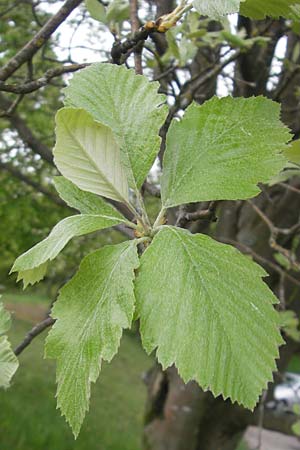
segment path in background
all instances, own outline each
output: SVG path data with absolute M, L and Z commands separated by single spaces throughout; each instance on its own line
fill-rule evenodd
M 263 430 L 261 450 L 300 450 L 300 442 L 294 437 L 290 437 L 279 433 Z M 258 442 L 258 429 L 254 427 L 249 427 L 249 428 L 245 436 L 245 440 L 248 446 L 249 446 L 249 450 L 256 449 Z

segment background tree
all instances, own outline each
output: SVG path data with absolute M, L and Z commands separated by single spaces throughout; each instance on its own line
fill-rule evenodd
M 54 33 L 73 13 L 71 25 L 75 30 L 83 26 L 96 30 L 103 42 L 103 50 L 99 58 L 134 67 L 137 73 L 144 73 L 160 82 L 162 92 L 167 94 L 169 99 L 169 114 L 161 131 L 162 141 L 160 159 L 164 152 L 165 137 L 172 118 L 179 116 L 193 100 L 201 104 L 216 93 L 247 97 L 263 95 L 281 103 L 283 120 L 299 138 L 299 30 L 296 21 L 279 18 L 252 20 L 239 15 L 236 28 L 227 21 L 211 21 L 193 11 L 170 30 L 160 28 L 162 16 L 174 10 L 176 5 L 173 1 L 143 2 L 139 6 L 132 0 L 129 5 L 115 0 L 107 5 L 96 1 L 87 2 L 90 14 L 101 22 L 91 22 L 83 2 L 67 0 L 55 14 L 45 12 L 52 2 L 22 2 L 7 1 L 2 5 L 1 22 L 2 67 L 0 71 L 1 145 L 1 185 L 3 228 L 14 231 L 13 248 L 6 248 L 7 237 L 1 246 L 8 256 L 6 270 L 16 255 L 30 246 L 57 221 L 57 216 L 64 217 L 68 212 L 53 190 L 50 178 L 55 172 L 52 161 L 53 131 L 53 114 L 60 104 L 60 88 L 65 82 L 65 74 L 78 70 L 87 64 L 70 58 L 60 62 L 56 55 L 61 41 Z M 299 315 L 299 233 L 300 187 L 298 150 L 296 143 L 290 156 L 291 164 L 272 186 L 263 186 L 261 195 L 251 201 L 225 202 L 193 204 L 176 208 L 169 214 L 168 221 L 195 232 L 202 232 L 215 236 L 220 240 L 234 245 L 265 267 L 270 276 L 267 282 L 280 299 L 281 311 L 290 310 Z M 296 417 L 278 417 L 266 410 L 262 417 L 260 407 L 252 413 L 203 391 L 193 381 L 184 386 L 174 367 L 164 372 L 157 366 L 147 375 L 148 393 L 144 439 L 145 448 L 159 450 L 187 450 L 234 449 L 248 425 L 262 422 L 264 427 L 289 433 Z M 285 328 L 286 346 L 282 347 L 279 368 L 282 373 L 291 359 L 299 350 L 299 342 L 289 336 L 296 336 L 297 319 L 293 329 Z M 151 195 L 153 206 L 160 190 L 157 184 L 147 181 L 142 188 L 147 200 Z M 16 227 L 16 211 L 23 214 L 24 228 Z M 273 394 L 271 385 L 267 394 L 263 396 L 262 403 Z M 106 35 L 108 41 L 115 40 L 112 48 L 104 41 Z M 30 236 L 24 234 L 27 229 L 34 231 Z M 76 247 L 73 254 L 79 253 Z

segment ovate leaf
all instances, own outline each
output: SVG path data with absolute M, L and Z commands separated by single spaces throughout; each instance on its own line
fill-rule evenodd
M 227 97 L 220 99 L 215 97 L 201 106 L 193 104 L 188 108 L 182 120 L 173 122 L 167 135 L 166 149 L 163 164 L 162 191 L 162 198 L 165 208 L 185 203 L 212 200 L 231 200 L 251 198 L 261 192 L 256 183 L 267 182 L 284 167 L 286 160 L 281 153 L 290 137 L 288 129 L 279 120 L 280 108 L 278 104 L 262 97 L 253 97 L 248 99 Z
M 255 19 L 262 19 L 268 16 L 275 18 L 283 17 L 286 18 L 296 19 L 300 17 L 300 9 L 299 11 L 300 1 L 298 0 L 247 0 L 241 4 L 240 13 L 245 16 Z
M 46 272 L 46 262 L 54 259 L 73 237 L 82 235 L 113 226 L 125 220 L 120 219 L 118 216 L 92 215 L 84 214 L 86 215 L 77 215 L 68 217 L 59 222 L 53 229 L 47 238 L 37 244 L 25 253 L 18 257 L 13 266 L 10 272 L 19 272 L 18 281 L 24 279 L 24 288 L 29 284 L 33 284 L 43 278 Z
M 129 70 L 122 66 L 99 63 L 91 66 L 75 74 L 69 85 L 65 90 L 66 100 L 66 105 L 85 109 L 97 120 L 111 128 L 116 136 L 121 148 L 123 162 L 127 169 L 131 187 L 140 187 L 148 173 L 160 148 L 159 129 L 163 124 L 167 114 L 167 108 L 161 105 L 165 102 L 165 97 L 157 93 L 159 82 L 151 82 L 144 76 L 136 75 L 133 70 Z
M 194 0 L 193 3 L 194 6 L 201 15 L 207 16 L 211 18 L 219 18 L 228 14 L 235 13 L 239 11 L 240 4 L 242 0 Z
M 89 113 L 82 109 L 70 108 L 63 108 L 56 114 L 56 133 L 57 139 L 54 151 L 54 160 L 56 165 L 62 174 L 80 188 L 87 191 L 125 203 L 128 201 L 128 185 L 125 171 L 121 163 L 119 146 L 115 140 L 112 131 L 104 125 L 95 121 Z
M 110 361 L 117 352 L 123 329 L 130 327 L 133 315 L 135 302 L 133 290 L 134 271 L 139 265 L 135 241 L 132 241 L 113 246 L 107 246 L 87 256 L 81 264 L 79 270 L 75 276 L 61 291 L 58 299 L 53 308 L 52 317 L 57 320 L 47 339 L 46 346 L 46 356 L 57 360 L 57 398 L 58 406 L 72 427 L 74 435 L 77 436 L 89 405 L 90 391 L 90 382 L 95 382 L 99 374 L 102 360 Z
M 184 381 L 196 380 L 204 390 L 210 389 L 215 396 L 222 394 L 224 399 L 229 398 L 248 408 L 253 409 L 263 389 L 272 378 L 272 371 L 276 369 L 275 359 L 278 355 L 278 345 L 283 342 L 279 330 L 279 317 L 273 306 L 277 301 L 270 289 L 261 279 L 267 274 L 263 269 L 231 246 L 218 243 L 206 235 L 193 235 L 187 231 L 173 227 L 164 227 L 156 236 L 141 258 L 136 284 L 137 312 L 141 322 L 141 334 L 144 347 L 149 353 L 156 349 L 157 358 L 164 368 L 175 364 Z
M 100 214 L 117 218 L 124 220 L 124 218 L 113 206 L 97 195 L 90 192 L 84 191 L 80 189 L 70 181 L 65 178 L 61 176 L 56 176 L 58 177 L 54 177 L 54 184 L 56 189 L 60 196 L 69 206 L 78 210 L 83 214 Z
M 16 371 L 18 367 L 18 360 L 13 352 L 9 343 L 6 336 L 2 336 L 10 327 L 11 322 L 9 312 L 5 310 L 3 305 L 4 304 L 0 303 L 0 387 L 8 388 L 12 377 Z

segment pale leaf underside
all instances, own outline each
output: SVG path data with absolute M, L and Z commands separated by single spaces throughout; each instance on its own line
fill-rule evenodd
M 37 244 L 25 253 L 18 257 L 13 266 L 10 272 L 19 272 L 18 280 L 23 279 L 25 288 L 29 284 L 33 284 L 43 278 L 46 272 L 46 262 L 54 259 L 73 237 L 79 236 L 113 226 L 125 220 L 120 219 L 118 216 L 114 217 L 99 215 L 84 214 L 67 217 L 57 224 L 53 229 L 47 238 Z
M 56 116 L 56 135 L 57 139 L 54 151 L 54 160 L 56 165 L 62 174 L 80 188 L 87 191 L 110 198 L 117 201 L 126 203 L 128 200 L 128 185 L 125 171 L 122 165 L 119 146 L 115 140 L 111 129 L 95 121 L 89 113 L 82 109 L 70 108 L 64 108 L 59 110 Z
M 79 210 L 83 214 L 92 214 L 109 216 L 117 218 L 124 221 L 124 217 L 109 203 L 99 196 L 90 192 L 84 191 L 80 189 L 73 183 L 62 176 L 56 176 L 53 181 L 56 189 L 60 196 L 70 207 Z
M 150 169 L 160 148 L 160 142 L 159 131 L 165 120 L 167 113 L 167 108 L 161 105 L 165 102 L 165 97 L 157 93 L 159 82 L 150 82 L 145 76 L 135 75 L 134 70 L 129 70 L 124 67 L 110 64 L 96 63 L 75 74 L 65 92 L 67 105 L 85 109 L 97 120 L 111 128 L 117 138 L 121 148 L 122 161 L 127 170 L 131 188 L 140 188 Z

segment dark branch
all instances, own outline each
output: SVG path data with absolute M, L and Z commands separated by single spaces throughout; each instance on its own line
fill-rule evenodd
M 55 321 L 55 320 L 50 317 L 48 317 L 33 327 L 28 333 L 25 337 L 23 341 L 17 346 L 14 352 L 17 357 L 32 341 L 32 340 L 40 334 L 47 328 L 53 325 Z
M 217 220 L 215 211 L 216 211 L 217 202 L 211 202 L 208 208 L 204 210 L 194 211 L 196 212 L 190 212 L 186 211 L 185 207 L 179 209 L 178 220 L 177 218 L 176 226 L 184 228 L 187 223 L 194 221 L 201 220 L 205 219 L 211 221 L 215 221 Z
M 56 30 L 65 20 L 70 14 L 83 0 L 67 0 L 60 10 L 53 16 L 49 20 L 27 44 L 11 59 L 0 70 L 0 80 L 5 81 L 21 66 L 27 61 L 31 59 L 40 48 L 48 41 L 51 36 Z
M 43 76 L 36 80 L 21 84 L 14 84 L 10 85 L 6 84 L 2 81 L 0 81 L 0 91 L 3 91 L 18 94 L 27 94 L 37 90 L 45 86 L 54 78 L 62 75 L 68 73 L 74 72 L 88 66 L 88 64 L 71 64 L 69 65 L 52 69 L 49 69 Z
M 142 27 L 136 32 L 135 32 L 133 36 L 122 42 L 115 42 L 112 48 L 111 52 L 112 62 L 119 65 L 122 63 L 121 58 L 129 52 L 135 49 L 138 45 L 146 40 L 150 35 L 153 29 L 149 28 L 148 29 L 146 25 Z

